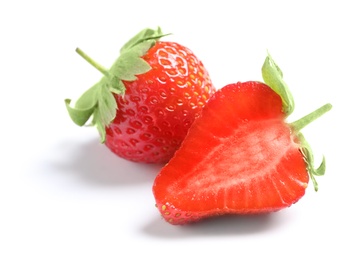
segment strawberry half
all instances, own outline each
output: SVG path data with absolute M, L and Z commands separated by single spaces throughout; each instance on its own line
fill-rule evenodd
M 122 47 L 119 57 L 108 71 L 94 61 L 82 51 L 77 48 L 76 52 L 105 75 L 102 79 L 80 97 L 73 107 L 70 106 L 71 100 L 67 99 L 66 104 L 70 116 L 77 125 L 84 126 L 92 116 L 91 124 L 96 126 L 101 136 L 101 142 L 106 144 L 114 153 L 123 158 L 133 161 L 151 163 L 167 162 L 179 147 L 195 118 L 199 116 L 201 109 L 215 91 L 209 75 L 202 62 L 187 48 L 177 43 L 158 41 L 163 35 L 159 27 L 158 30 L 144 29 Z
M 305 193 L 310 177 L 313 181 L 316 191 L 318 186 L 313 175 L 323 175 L 325 171 L 325 159 L 316 170 L 313 165 L 313 156 L 310 148 L 300 131 L 306 125 L 332 108 L 327 104 L 303 118 L 292 123 L 286 123 L 286 117 L 293 111 L 294 105 L 291 95 L 285 83 L 282 79 L 282 72 L 268 55 L 263 68 L 263 77 L 270 85 L 254 81 L 227 85 L 215 93 L 204 108 L 201 117 L 195 121 L 180 148 L 169 162 L 161 171 L 156 178 L 153 186 L 153 191 L 157 207 L 165 219 L 172 224 L 183 224 L 209 217 L 227 214 L 255 214 L 273 212 L 290 206 L 298 201 Z

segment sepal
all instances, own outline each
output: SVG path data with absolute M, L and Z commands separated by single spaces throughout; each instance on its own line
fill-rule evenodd
M 96 97 L 99 86 L 99 82 L 92 87 L 85 92 L 84 92 L 82 96 L 78 99 L 73 108 L 69 105 L 71 104 L 71 99 L 66 99 L 65 102 L 68 113 L 71 118 L 73 122 L 79 126 L 81 126 L 85 125 L 92 115 L 94 111 L 97 104 L 97 100 Z
M 83 108 L 76 108 L 78 107 L 73 108 L 70 106 L 71 100 L 69 99 L 65 99 L 66 108 L 67 108 L 69 116 L 70 116 L 73 122 L 79 126 L 82 126 L 86 124 L 86 123 L 92 115 L 94 110 L 94 107 L 87 108 L 81 109 Z
M 283 74 L 281 70 L 277 64 L 273 60 L 269 53 L 268 54 L 262 67 L 262 76 L 265 83 L 271 88 L 281 97 L 283 105 L 283 110 L 286 116 L 290 115 L 293 111 L 295 106 L 293 97 L 287 85 L 283 79 Z
M 315 176 L 322 176 L 325 174 L 326 166 L 326 162 L 325 157 L 324 155 L 322 161 L 319 166 L 319 167 L 315 168 L 315 165 L 313 152 L 310 145 L 309 144 L 306 140 L 302 133 L 300 133 L 297 135 L 300 142 L 301 148 L 300 148 L 307 166 L 307 170 L 309 174 L 309 176 L 313 183 L 314 189 L 316 191 L 318 191 L 318 184 L 316 180 Z
M 71 100 L 67 98 L 65 101 L 68 112 L 73 122 L 80 126 L 84 126 L 90 119 L 93 115 L 91 125 L 96 125 L 99 131 L 102 144 L 105 140 L 105 129 L 111 121 L 115 118 L 117 109 L 117 104 L 115 99 L 112 93 L 109 89 L 107 85 L 107 81 L 104 77 L 102 80 L 87 91 L 81 96 L 75 104 L 73 108 L 70 106 Z

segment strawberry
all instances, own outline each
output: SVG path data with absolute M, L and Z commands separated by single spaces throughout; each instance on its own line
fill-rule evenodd
M 73 107 L 70 106 L 71 100 L 67 99 L 65 101 L 70 116 L 77 125 L 83 126 L 92 118 L 91 124 L 96 126 L 101 136 L 101 142 L 106 144 L 109 149 L 120 157 L 136 162 L 157 163 L 167 162 L 179 147 L 194 119 L 198 117 L 202 108 L 215 91 L 209 75 L 202 62 L 187 48 L 175 42 L 163 42 L 158 40 L 164 36 L 159 28 L 155 30 L 147 29 L 141 31 L 121 48 L 120 55 L 108 71 L 94 61 L 80 49 L 75 49 L 79 54 L 105 75 L 102 79 L 80 97 Z
M 286 122 L 287 115 L 291 114 L 294 108 L 294 103 L 290 92 L 282 78 L 282 73 L 269 55 L 263 65 L 263 78 L 267 84 L 255 81 L 230 84 L 217 91 L 211 98 L 203 110 L 200 117 L 194 122 L 180 148 L 168 164 L 164 166 L 154 181 L 153 192 L 156 201 L 156 205 L 165 220 L 173 224 L 183 224 L 210 217 L 226 214 L 256 214 L 274 212 L 290 206 L 298 201 L 305 193 L 310 176 L 316 191 L 318 187 L 314 176 L 324 175 L 325 169 L 325 158 L 318 168 L 314 169 L 313 155 L 310 147 L 300 131 L 304 126 L 331 109 L 331 105 L 327 104 L 297 121 L 290 123 Z

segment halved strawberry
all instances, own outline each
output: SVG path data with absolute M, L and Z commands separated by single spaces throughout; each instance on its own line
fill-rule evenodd
M 316 191 L 318 186 L 313 175 L 322 175 L 325 171 L 325 159 L 318 169 L 314 169 L 312 152 L 299 130 L 306 125 L 329 110 L 331 105 L 327 104 L 300 120 L 290 123 L 286 123 L 285 118 L 293 111 L 294 105 L 290 92 L 282 78 L 282 74 L 269 55 L 263 67 L 263 78 L 272 85 L 254 81 L 231 84 L 217 91 L 204 108 L 201 117 L 195 121 L 181 147 L 170 161 L 161 171 L 156 178 L 153 187 L 156 204 L 162 215 L 167 221 L 173 224 L 183 224 L 208 217 L 226 214 L 253 214 L 273 212 L 288 207 L 299 200 L 305 193 L 310 177 L 313 181 Z
M 164 36 L 159 27 L 158 30 L 144 29 L 122 47 L 118 58 L 108 71 L 94 61 L 81 50 L 77 49 L 79 54 L 104 74 L 103 78 L 80 97 L 73 107 L 70 106 L 70 99 L 66 100 L 67 109 L 73 121 L 78 125 L 83 126 L 92 117 L 91 124 L 96 126 L 100 133 L 102 141 L 116 154 L 126 159 L 138 162 L 156 163 L 168 161 L 179 147 L 192 123 L 215 90 L 208 73 L 203 64 L 190 49 L 175 42 L 163 42 L 158 40 Z

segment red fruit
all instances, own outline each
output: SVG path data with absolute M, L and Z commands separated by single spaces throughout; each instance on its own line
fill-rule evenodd
M 157 41 L 162 35 L 160 30 L 156 31 L 146 29 L 129 41 L 121 50 L 120 56 L 111 69 L 107 71 L 94 62 L 81 51 L 77 49 L 80 54 L 106 75 L 95 89 L 90 95 L 86 93 L 86 98 L 92 101 L 82 102 L 83 97 L 75 104 L 75 108 L 70 108 L 68 99 L 67 107 L 73 120 L 79 125 L 84 125 L 91 115 L 93 115 L 92 124 L 97 126 L 102 139 L 110 150 L 121 157 L 132 161 L 152 163 L 167 162 L 179 147 L 194 119 L 198 117 L 202 108 L 215 91 L 209 75 L 201 61 L 187 48 L 177 43 Z M 86 106 L 92 107 L 91 111 L 84 112 Z M 83 114 L 79 120 L 79 110 Z
M 156 204 L 163 217 L 172 224 L 183 224 L 209 217 L 227 214 L 253 214 L 273 212 L 288 207 L 299 200 L 304 195 L 310 176 L 313 180 L 316 188 L 316 182 L 313 176 L 325 174 L 325 159 L 318 169 L 313 169 L 313 157 L 309 147 L 299 130 L 307 124 L 330 109 L 331 105 L 326 105 L 298 121 L 290 124 L 285 122 L 286 114 L 292 112 L 292 100 L 284 100 L 266 84 L 259 82 L 238 83 L 228 85 L 216 92 L 204 108 L 200 117 L 196 119 L 180 148 L 169 162 L 161 171 L 156 178 L 153 187 Z M 284 83 L 280 78 L 279 82 Z

